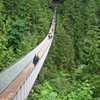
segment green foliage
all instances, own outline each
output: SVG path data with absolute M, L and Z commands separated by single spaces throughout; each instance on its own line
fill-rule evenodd
M 69 94 L 68 93 L 67 100 L 93 100 L 92 96 L 91 96 L 93 93 L 91 89 L 91 86 L 87 83 L 82 83 L 82 84 L 76 91 L 72 92 Z
M 50 86 L 48 82 L 47 82 L 41 85 L 39 85 L 37 86 L 37 90 L 36 91 L 32 90 L 30 95 L 32 95 L 28 97 L 30 98 L 26 100 L 33 100 L 34 97 L 34 100 L 63 100 L 61 99 L 58 97 L 57 98 L 57 93 L 53 91 L 52 87 Z
M 96 92 L 99 88 L 100 89 L 99 81 L 100 79 L 95 77 L 99 77 L 100 73 L 99 71 L 100 69 L 99 57 L 100 53 L 99 44 L 99 34 L 100 36 L 99 29 L 99 17 L 98 10 L 100 7 L 97 3 L 100 3 L 100 1 L 94 0 L 80 0 L 82 1 L 76 0 L 66 0 L 64 3 L 63 9 L 63 21 L 62 21 L 64 29 L 68 32 L 72 39 L 74 44 L 76 56 L 76 60 L 75 62 L 77 66 L 77 68 L 75 70 L 75 75 L 77 80 L 80 81 L 84 81 L 88 79 L 88 80 L 92 82 L 90 83 L 96 87 L 96 88 L 95 91 L 96 93 L 94 93 L 96 97 L 100 96 L 99 92 Z M 58 12 L 61 13 L 62 13 L 62 12 Z M 93 84 L 96 83 L 98 84 Z M 99 86 L 97 87 L 95 86 Z
M 5 69 L 10 65 L 16 61 L 27 53 L 34 48 L 38 44 L 41 42 L 48 32 L 50 25 L 52 17 L 52 10 L 48 9 L 52 1 L 50 0 L 30 0 L 26 1 L 28 0 L 0 0 L 0 55 L 0 71 L 4 70 Z
M 100 5 L 100 1 L 98 0 L 58 0 L 57 11 L 58 13 L 57 17 L 56 30 L 54 39 L 53 44 L 51 48 L 49 56 L 48 56 L 44 66 L 42 69 L 37 82 L 36 83 L 29 96 L 28 100 L 93 100 L 95 97 L 95 100 L 99 100 L 100 94 L 100 65 L 99 61 L 100 49 L 99 51 L 100 44 L 100 40 L 99 42 L 100 36 L 100 31 L 99 27 L 100 19 L 100 11 L 99 13 Z M 51 4 L 52 4 L 52 0 L 0 0 L 0 71 L 4 70 L 5 69 L 14 62 L 34 48 L 41 42 L 48 32 L 53 14 L 52 10 L 48 9 Z M 86 82 L 84 83 L 85 80 L 89 80 L 89 83 Z M 95 89 L 92 88 L 92 86 L 95 86 Z
M 58 65 L 59 70 L 61 68 L 62 70 L 62 68 L 67 70 L 70 69 L 68 70 L 72 69 L 72 68 L 74 65 L 74 61 L 75 55 L 74 51 L 73 44 L 69 35 L 67 34 L 66 34 L 65 30 L 64 30 L 62 25 L 59 19 L 59 16 L 57 19 L 57 24 L 56 31 L 55 35 L 56 33 L 55 37 L 56 41 L 55 39 L 56 43 L 56 46 L 60 48 L 56 48 L 58 49 L 55 51 L 56 53 L 57 51 L 58 55 L 56 55 L 55 61 L 57 67 Z
M 100 21 L 99 15 L 100 17 L 99 11 L 100 5 L 99 7 L 100 1 L 98 0 L 65 0 L 62 4 L 58 4 L 57 11 L 58 12 L 57 19 L 56 31 L 52 47 L 49 55 L 45 64 L 44 68 L 42 69 L 37 82 L 34 89 L 35 93 L 39 93 L 36 91 L 38 89 L 40 84 L 42 83 L 49 82 L 49 84 L 57 94 L 57 98 L 58 97 L 63 100 L 99 100 L 100 94 L 100 71 L 99 73 L 100 68 L 99 57 L 100 53 L 99 46 L 99 34 L 100 36 L 99 29 L 99 19 Z M 88 80 L 89 80 L 89 83 L 83 81 Z M 91 87 L 95 86 L 95 89 Z M 47 100 L 46 96 L 45 98 L 46 99 L 42 98 Z M 39 94 L 37 95 L 40 96 Z

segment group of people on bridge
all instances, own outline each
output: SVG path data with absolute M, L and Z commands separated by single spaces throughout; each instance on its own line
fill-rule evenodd
M 48 34 L 48 38 L 51 39 L 52 37 L 52 35 L 54 31 L 53 27 L 52 29 Z M 56 24 L 55 23 L 55 18 L 53 18 L 52 25 Z
M 52 31 L 48 33 L 48 38 L 51 39 L 52 38 L 53 30 L 52 28 Z
M 40 59 L 37 53 L 34 57 L 33 62 L 34 65 L 36 66 L 36 65 Z M 48 38 L 51 39 L 52 38 L 53 30 L 54 32 L 53 28 L 52 31 L 48 33 Z
M 40 59 L 38 55 L 39 54 L 36 54 L 33 59 L 33 63 L 36 67 L 36 65 Z M 53 30 L 54 32 L 53 28 L 52 31 L 48 33 L 48 38 L 51 39 L 52 38 Z
M 39 54 L 36 54 L 33 59 L 33 63 L 36 67 L 36 65 L 40 59 L 38 55 Z M 52 37 L 52 35 L 54 31 L 53 27 L 50 32 L 48 34 L 48 38 L 51 39 Z M 55 18 L 56 20 L 55 15 L 52 22 L 52 25 L 56 24 L 55 23 Z M 54 11 L 54 14 L 56 14 L 56 8 Z

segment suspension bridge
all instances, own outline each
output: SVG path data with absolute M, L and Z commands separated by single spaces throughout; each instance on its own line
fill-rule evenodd
M 13 65 L 4 71 L 0 73 L 0 100 L 25 100 L 28 96 L 33 86 L 40 71 L 48 54 L 49 51 L 53 40 L 55 30 L 56 18 L 56 9 L 54 9 L 54 13 L 51 26 L 49 32 L 50 34 L 51 32 L 52 38 L 48 38 L 48 34 L 45 38 L 36 48 L 31 51 L 24 57 Z M 36 54 L 38 54 L 38 55 L 40 59 L 36 65 L 36 67 L 33 63 L 33 59 Z

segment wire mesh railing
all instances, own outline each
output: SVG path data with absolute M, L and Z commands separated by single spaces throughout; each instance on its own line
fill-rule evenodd
M 10 67 L 6 70 L 1 73 L 0 74 L 0 100 L 25 100 L 29 93 L 33 85 L 34 84 L 37 77 L 44 62 L 48 53 L 49 49 L 50 49 L 53 38 L 54 33 L 55 29 L 56 17 L 56 10 L 54 10 L 54 14 L 51 27 L 49 32 L 53 31 L 52 32 L 52 37 L 49 41 L 47 45 L 48 37 L 48 36 L 34 49 L 19 61 Z M 20 85 L 17 86 L 15 82 L 15 86 L 14 84 L 14 80 L 16 82 L 16 80 L 21 74 L 24 70 L 28 68 L 29 64 L 31 64 L 31 63 L 33 59 L 34 55 L 41 51 L 41 47 L 42 49 L 45 45 L 45 49 L 43 49 L 41 58 L 39 61 L 39 63 L 34 67 L 32 68 L 31 66 L 31 69 L 27 75 L 23 78 L 22 82 L 19 82 Z M 24 75 L 23 73 L 22 75 Z M 11 85 L 12 83 L 13 85 Z

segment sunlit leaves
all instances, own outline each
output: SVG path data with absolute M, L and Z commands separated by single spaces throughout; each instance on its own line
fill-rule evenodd
M 77 88 L 73 93 L 72 91 L 69 95 L 68 93 L 67 100 L 93 100 L 92 96 L 91 96 L 93 93 L 91 89 L 93 88 L 87 83 L 82 83 L 81 87 Z

